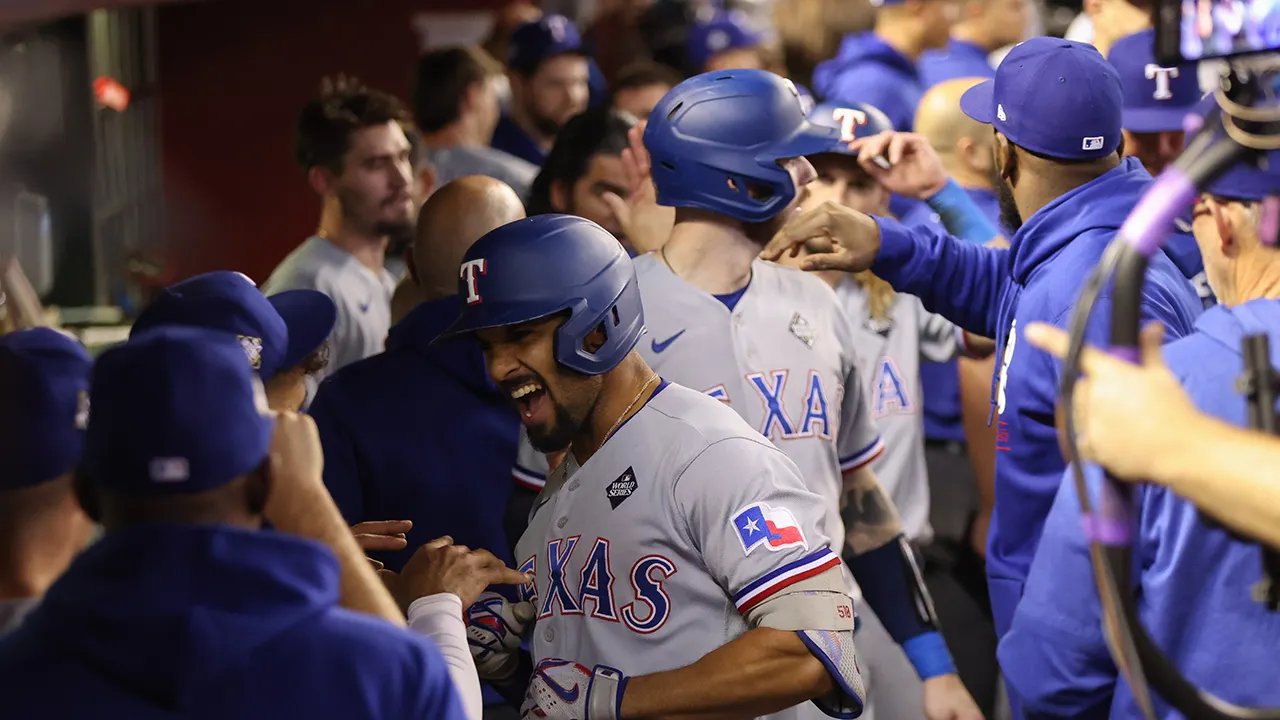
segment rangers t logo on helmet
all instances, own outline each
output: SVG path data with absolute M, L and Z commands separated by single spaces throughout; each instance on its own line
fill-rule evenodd
M 466 284 L 466 304 L 473 305 L 482 302 L 484 298 L 478 293 L 477 280 L 478 276 L 485 275 L 487 271 L 487 262 L 485 258 L 476 258 L 462 263 L 460 267 L 460 279 Z

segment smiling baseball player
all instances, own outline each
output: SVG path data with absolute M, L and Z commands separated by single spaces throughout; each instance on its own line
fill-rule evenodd
M 564 462 L 551 473 L 516 550 L 522 569 L 536 577 L 525 597 L 536 613 L 529 636 L 535 668 L 522 708 L 523 717 L 590 720 L 708 713 L 792 718 L 810 700 L 834 717 L 856 717 L 862 710 L 863 688 L 853 646 L 854 617 L 848 581 L 820 526 L 825 510 L 820 497 L 806 489 L 794 464 L 727 406 L 704 394 L 660 379 L 634 348 L 645 327 L 635 271 L 622 246 L 602 228 L 580 217 L 543 215 L 502 226 L 475 243 L 461 265 L 462 312 L 449 334 L 472 333 L 482 345 L 492 380 L 513 399 L 533 446 L 543 451 L 568 447 Z M 470 609 L 472 645 L 480 672 L 492 680 L 517 680 L 517 606 L 491 595 Z M 555 275 L 544 270 L 550 257 L 558 263 Z

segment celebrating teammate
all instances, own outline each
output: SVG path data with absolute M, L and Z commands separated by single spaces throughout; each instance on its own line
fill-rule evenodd
M 602 719 L 711 713 L 753 716 L 780 712 L 811 699 L 831 715 L 849 718 L 861 713 L 863 690 L 853 646 L 854 617 L 847 580 L 821 526 L 825 511 L 821 497 L 806 489 L 793 463 L 721 402 L 660 378 L 634 349 L 645 327 L 635 269 L 620 244 L 606 230 L 581 218 L 550 214 L 510 223 L 486 235 L 467 252 L 460 269 L 461 313 L 451 333 L 472 333 L 481 342 L 492 379 L 511 399 L 535 448 L 569 451 L 549 479 L 516 550 L 523 571 L 534 573 L 532 652 L 537 665 L 522 710 L 524 717 Z M 483 675 L 516 673 L 505 657 L 519 650 L 502 621 L 515 614 L 493 597 L 472 608 L 478 665 Z M 557 259 L 557 273 L 545 272 L 547 258 Z

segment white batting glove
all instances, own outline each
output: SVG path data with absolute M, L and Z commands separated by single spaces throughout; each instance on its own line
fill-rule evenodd
M 494 592 L 485 592 L 467 609 L 466 618 L 468 645 L 480 678 L 484 680 L 498 682 L 509 680 L 518 667 L 521 638 L 528 624 L 534 619 L 536 612 L 532 604 L 526 602 L 512 603 L 503 596 Z
M 616 720 L 619 716 L 623 694 L 628 678 L 615 668 L 599 665 L 592 670 L 578 663 L 561 659 L 549 658 L 538 664 L 530 681 L 521 710 L 521 720 Z

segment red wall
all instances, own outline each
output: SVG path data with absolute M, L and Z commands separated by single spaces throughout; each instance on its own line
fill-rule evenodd
M 495 4 L 481 0 L 207 0 L 195 3 L 160 7 L 158 24 L 162 147 L 170 278 L 215 269 L 237 269 L 261 283 L 282 257 L 314 230 L 320 205 L 292 158 L 293 125 L 300 107 L 315 94 L 321 77 L 344 72 L 408 100 L 418 41 L 410 25 L 413 14 L 426 10 L 475 9 Z

